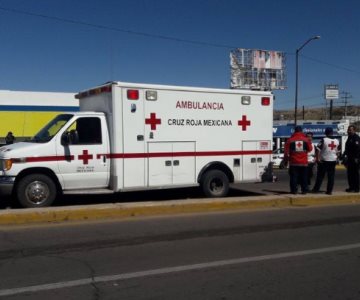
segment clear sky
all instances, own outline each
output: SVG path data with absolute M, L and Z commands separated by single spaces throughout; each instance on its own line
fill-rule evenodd
M 228 88 L 230 83 L 229 52 L 236 47 L 283 51 L 287 53 L 287 90 L 276 92 L 275 109 L 294 108 L 295 80 L 295 51 L 310 37 L 320 35 L 322 39 L 312 41 L 301 50 L 299 66 L 299 107 L 309 107 L 324 106 L 324 84 L 338 83 L 341 90 L 352 94 L 351 104 L 360 104 L 360 0 L 277 0 L 271 1 L 215 0 L 24 0 L 0 0 L 0 89 L 39 91 L 77 92 L 111 80 L 133 82 L 223 88 Z M 342 105 L 339 100 L 336 105 Z

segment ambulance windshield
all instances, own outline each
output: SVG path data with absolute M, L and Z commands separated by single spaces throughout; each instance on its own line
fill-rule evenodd
M 41 143 L 45 143 L 51 140 L 59 131 L 73 116 L 72 114 L 62 114 L 57 116 L 52 120 L 44 127 L 33 137 L 31 138 L 30 142 Z

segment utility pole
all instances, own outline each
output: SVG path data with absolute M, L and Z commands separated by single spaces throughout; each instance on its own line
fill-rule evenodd
M 328 100 L 325 99 L 325 106 L 324 115 L 324 119 L 327 120 L 327 116 L 328 112 L 327 103 Z
M 305 120 L 305 107 L 303 104 L 302 108 L 302 112 L 303 120 Z
M 330 102 L 329 119 L 332 120 L 333 112 L 333 99 L 331 99 Z
M 352 95 L 348 92 L 342 91 L 341 94 L 342 95 L 341 98 L 343 100 L 344 106 L 344 116 L 346 120 L 347 117 L 347 109 L 348 99 L 351 99 L 352 97 Z

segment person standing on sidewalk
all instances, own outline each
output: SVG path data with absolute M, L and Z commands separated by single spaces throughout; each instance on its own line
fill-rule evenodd
M 5 141 L 7 145 L 12 144 L 13 144 L 16 139 L 12 132 L 10 131 L 9 131 L 5 138 Z
M 334 187 L 335 169 L 339 152 L 339 141 L 332 137 L 333 133 L 333 128 L 329 127 L 325 129 L 325 133 L 326 137 L 321 140 L 317 147 L 320 151 L 318 155 L 318 169 L 317 173 L 316 182 L 312 191 L 314 193 L 319 193 L 320 188 L 325 175 L 327 173 L 327 185 L 326 194 L 331 195 Z
M 360 153 L 360 137 L 356 133 L 356 129 L 354 125 L 350 125 L 347 130 L 348 138 L 345 145 L 344 158 L 344 164 L 347 169 L 347 176 L 349 188 L 345 192 L 352 192 L 359 193 L 359 175 Z
M 293 135 L 289 138 L 285 144 L 284 155 L 284 162 L 286 166 L 289 161 L 290 190 L 291 194 L 297 194 L 297 186 L 299 181 L 301 188 L 302 194 L 306 194 L 308 190 L 307 179 L 307 173 L 308 161 L 307 157 L 308 153 L 312 150 L 312 145 L 308 138 L 303 134 L 301 126 L 296 126 Z

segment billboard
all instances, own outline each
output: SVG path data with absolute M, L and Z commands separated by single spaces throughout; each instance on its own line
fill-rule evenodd
M 230 54 L 231 82 L 231 88 L 264 90 L 285 89 L 286 87 L 285 58 L 285 53 L 278 51 L 261 50 L 255 49 L 245 49 L 239 48 L 234 50 Z
M 253 62 L 253 68 L 260 69 L 274 69 L 281 70 L 282 68 L 282 53 L 277 51 L 254 50 L 253 53 L 254 57 Z

